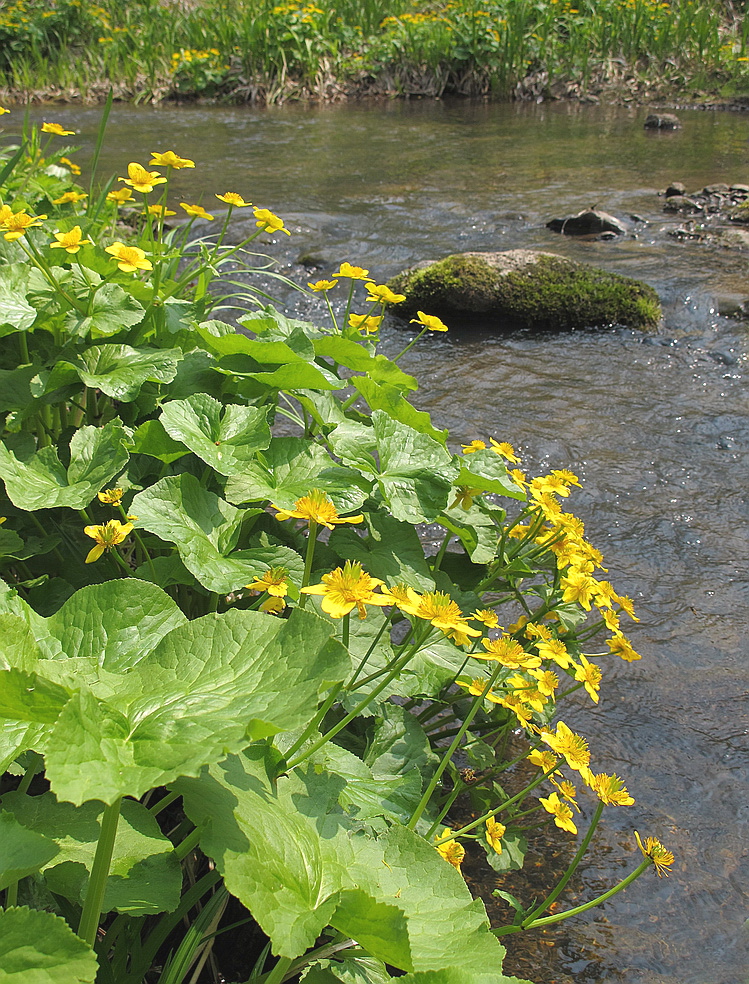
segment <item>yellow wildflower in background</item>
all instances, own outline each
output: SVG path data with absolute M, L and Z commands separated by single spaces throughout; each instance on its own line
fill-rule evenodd
M 2 106 L 0 106 L 0 115 L 6 114 L 10 113 L 10 110 Z
M 636 830 L 635 835 L 639 847 L 642 852 L 652 863 L 658 876 L 665 875 L 669 875 L 666 869 L 674 863 L 674 855 L 664 847 L 660 841 L 652 837 L 647 837 L 644 846 L 639 834 Z
M 152 158 L 149 162 L 149 166 L 155 165 L 162 167 L 170 167 L 176 170 L 195 167 L 194 161 L 180 157 L 172 151 L 168 151 L 164 153 L 152 152 Z
M 449 330 L 447 326 L 437 317 L 432 315 L 428 315 L 420 311 L 417 311 L 417 318 L 411 319 L 409 323 L 414 323 L 422 325 L 425 328 L 432 331 L 436 331 L 445 332 Z
M 477 652 L 471 654 L 476 658 L 495 661 L 512 669 L 540 667 L 542 660 L 540 656 L 526 652 L 520 643 L 508 636 L 503 636 L 494 640 L 486 638 L 482 639 L 482 644 L 487 652 L 483 653 Z
M 418 605 L 413 613 L 418 617 L 429 622 L 444 633 L 458 632 L 464 635 L 475 637 L 481 636 L 481 632 L 469 626 L 467 620 L 456 602 L 445 593 L 437 591 L 425 593 L 420 599 Z M 406 607 L 400 604 L 398 606 L 402 610 L 409 611 Z
M 107 194 L 106 199 L 108 201 L 114 202 L 118 204 L 122 204 L 134 200 L 133 191 L 129 188 L 123 188 L 111 191 Z
M 308 286 L 313 292 L 325 292 L 334 288 L 338 282 L 336 279 L 330 280 L 321 279 L 313 283 L 309 281 Z
M 348 262 L 342 262 L 338 271 L 332 275 L 335 278 L 343 278 L 367 280 L 369 279 L 369 271 L 363 268 L 349 264 Z
M 154 215 L 158 217 L 167 217 L 176 215 L 176 213 L 162 205 L 156 204 L 152 204 L 148 206 L 148 212 L 150 215 Z
M 59 248 L 64 249 L 70 254 L 76 254 L 83 246 L 91 244 L 91 240 L 83 238 L 83 234 L 80 226 L 76 225 L 70 231 L 63 233 L 55 233 L 56 242 L 50 243 L 49 249 Z
M 456 495 L 455 498 L 448 508 L 452 509 L 459 505 L 463 508 L 464 511 L 468 511 L 472 507 L 474 498 L 483 493 L 484 490 L 465 486 L 455 486 Z
M 493 818 L 486 819 L 486 840 L 490 847 L 498 854 L 502 854 L 502 846 L 501 839 L 504 835 L 506 831 L 506 826 L 497 821 Z
M 496 453 L 512 463 L 518 463 L 520 459 L 516 455 L 514 448 L 509 442 L 498 442 L 492 438 L 490 438 L 491 449 Z
M 393 602 L 388 594 L 376 593 L 376 589 L 384 584 L 382 580 L 372 577 L 366 573 L 359 562 L 346 561 L 343 568 L 339 567 L 322 577 L 322 582 L 316 585 L 301 588 L 302 594 L 319 595 L 324 596 L 320 607 L 333 618 L 341 618 L 348 614 L 356 607 L 360 619 L 366 618 L 366 605 L 386 606 Z
M 146 259 L 145 251 L 137 247 L 128 246 L 120 242 L 116 242 L 105 248 L 105 252 L 110 253 L 118 262 L 118 266 L 121 271 L 134 273 L 138 270 L 152 270 L 153 266 L 150 260 Z
M 461 446 L 464 454 L 474 453 L 481 450 L 485 450 L 487 446 L 484 441 L 478 440 L 474 440 L 468 444 Z
M 382 321 L 382 316 L 364 315 L 350 314 L 348 324 L 351 327 L 367 334 L 373 334 L 378 330 Z
M 559 720 L 555 733 L 544 729 L 540 733 L 540 737 L 552 750 L 556 754 L 564 757 L 569 767 L 581 773 L 585 779 L 592 778 L 589 767 L 590 755 L 586 738 L 575 733 L 563 722 Z
M 369 282 L 365 284 L 368 294 L 365 300 L 372 303 L 394 304 L 399 303 L 406 300 L 406 295 L 398 294 L 394 293 L 387 285 L 378 285 L 373 282 Z
M 587 693 L 595 703 L 599 703 L 599 693 L 602 675 L 600 668 L 589 662 L 583 654 L 580 654 L 581 664 L 575 668 L 575 680 L 582 682 Z
M 340 517 L 333 503 L 324 492 L 315 489 L 296 501 L 292 510 L 282 508 L 273 504 L 272 508 L 277 510 L 277 519 L 282 521 L 291 518 L 297 518 L 317 523 L 331 530 L 337 525 L 344 523 L 361 523 L 364 517 L 360 514 L 352 517 Z
M 110 550 L 116 545 L 124 541 L 133 528 L 133 523 L 124 524 L 117 520 L 110 520 L 102 525 L 92 525 L 84 527 L 84 533 L 95 540 L 96 544 L 87 555 L 85 563 L 91 563 L 97 560 L 105 551 Z
M 539 802 L 547 812 L 553 815 L 556 826 L 573 834 L 577 834 L 577 828 L 573 819 L 573 813 L 571 807 L 560 800 L 557 792 L 552 792 L 548 798 L 540 797 Z
M 41 132 L 63 136 L 70 135 L 74 135 L 76 131 L 70 130 L 65 130 L 60 124 L 43 122 L 41 128 Z
M 277 615 L 282 614 L 286 607 L 285 603 L 281 598 L 270 596 L 259 606 L 260 610 L 268 614 Z
M 28 229 L 41 226 L 43 220 L 47 219 L 47 215 L 32 216 L 25 212 L 25 210 L 18 211 L 20 212 L 8 214 L 5 211 L 0 219 L 0 224 L 9 231 L 4 234 L 4 238 L 8 241 L 14 241 L 22 237 Z
M 499 618 L 496 612 L 490 609 L 478 609 L 470 615 L 470 617 L 479 621 L 489 628 L 497 628 L 499 624 Z
M 227 192 L 222 195 L 216 194 L 215 197 L 219 200 L 233 207 L 251 207 L 252 203 L 244 200 L 242 196 L 233 192 Z
M 619 633 L 610 639 L 606 640 L 608 646 L 612 654 L 620 656 L 622 659 L 628 662 L 636 661 L 642 658 L 633 648 L 630 641 L 622 634 Z
M 58 198 L 53 200 L 53 204 L 77 203 L 88 198 L 88 194 L 72 191 L 68 191 Z
M 202 206 L 180 202 L 180 206 L 189 216 L 194 217 L 202 218 L 210 221 L 214 219 L 214 216 L 206 211 Z
M 78 165 L 73 162 L 68 158 L 63 156 L 59 158 L 59 163 L 63 165 L 68 167 L 73 175 L 81 175 L 81 169 Z
M 251 583 L 245 586 L 248 590 L 259 591 L 265 591 L 270 595 L 277 598 L 284 598 L 288 593 L 288 571 L 283 567 L 271 567 L 266 570 L 264 574 L 257 578 Z
M 120 504 L 123 494 L 124 489 L 117 487 L 109 489 L 97 493 L 97 497 L 102 503 L 116 506 Z
M 450 839 L 436 844 L 436 849 L 441 856 L 454 867 L 459 871 L 462 862 L 465 856 L 465 850 L 461 844 L 453 839 Z M 439 841 L 451 834 L 450 828 L 445 828 L 435 835 L 435 840 Z
M 284 220 L 279 217 L 267 209 L 254 208 L 254 214 L 257 227 L 270 234 L 277 232 L 282 232 L 288 235 L 291 235 L 290 231 L 284 227 Z
M 117 179 L 132 187 L 136 191 L 145 194 L 152 192 L 155 186 L 164 183 L 168 180 L 155 171 L 149 171 L 140 164 L 135 162 L 128 163 L 128 178 L 121 177 Z

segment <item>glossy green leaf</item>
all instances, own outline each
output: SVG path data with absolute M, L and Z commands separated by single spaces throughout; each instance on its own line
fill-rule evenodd
M 59 853 L 59 849 L 54 841 L 42 833 L 31 830 L 20 824 L 4 801 L 3 809 L 0 813 L 0 842 L 3 847 L 0 856 L 0 891 L 24 877 L 40 870 Z M 14 793 L 8 793 L 4 798 L 13 797 Z
M 160 420 L 169 436 L 176 441 L 180 441 L 217 472 L 226 476 L 242 473 L 252 461 L 257 451 L 266 449 L 271 441 L 270 429 L 267 422 L 267 409 L 230 404 L 226 406 L 206 394 L 199 393 L 182 400 L 177 400 L 164 404 Z
M 301 979 L 306 984 L 389 984 L 393 980 L 382 962 L 372 957 L 363 956 L 358 953 L 353 954 L 347 950 L 341 950 L 331 959 L 320 960 L 310 966 Z
M 330 544 L 342 557 L 360 562 L 367 572 L 372 572 L 392 586 L 403 582 L 419 591 L 434 591 L 434 580 L 424 554 L 424 550 L 417 531 L 412 524 L 397 520 L 384 511 L 373 511 L 367 514 L 368 535 L 364 537 L 344 526 L 336 528 L 331 535 Z
M 526 495 L 514 482 L 507 473 L 507 469 L 504 459 L 497 453 L 490 449 L 484 449 L 458 458 L 460 465 L 460 471 L 455 484 L 500 494 L 507 497 L 518 499 L 525 499 Z
M 158 459 L 167 464 L 171 463 L 188 454 L 189 452 L 182 442 L 173 440 L 166 432 L 160 420 L 151 419 L 146 421 L 136 429 L 128 446 L 131 452 L 145 454 Z
M 26 293 L 28 289 L 28 266 L 24 263 L 13 263 L 0 266 L 0 337 L 10 334 L 16 331 L 25 331 L 33 325 L 37 315 L 37 310 L 26 301 Z
M 101 427 L 85 426 L 76 431 L 70 443 L 71 464 L 66 469 L 60 460 L 54 447 L 48 446 L 26 457 L 19 458 L 4 445 L 0 443 L 0 476 L 4 480 L 8 496 L 16 507 L 28 511 L 58 507 L 81 509 L 88 505 L 96 494 L 123 469 L 129 457 L 124 445 L 125 431 L 117 419 Z
M 403 391 L 416 390 L 418 385 L 415 379 L 401 370 L 398 365 L 382 355 L 372 355 L 358 342 L 338 336 L 327 335 L 314 340 L 315 355 L 331 358 L 338 364 L 358 372 L 365 373 L 376 382 L 389 384 Z
M 262 558 L 254 559 L 251 550 L 230 556 L 237 542 L 244 516 L 253 512 L 237 509 L 212 492 L 203 488 L 195 477 L 186 472 L 179 476 L 167 477 L 134 497 L 131 508 L 139 518 L 138 524 L 168 542 L 175 543 L 184 564 L 204 587 L 215 592 L 230 592 L 246 584 L 265 570 Z
M 127 402 L 135 399 L 146 381 L 166 383 L 174 379 L 182 354 L 179 349 L 166 349 L 136 348 L 122 344 L 109 343 L 91 347 L 84 351 L 75 363 L 80 379 L 90 388 L 99 389 L 114 399 Z
M 182 884 L 181 868 L 170 841 L 161 831 L 156 820 L 143 805 L 134 800 L 126 799 L 122 803 L 103 907 L 104 912 L 114 910 L 135 915 L 144 915 L 173 910 L 179 903 Z M 47 887 L 53 892 L 79 904 L 83 904 L 100 832 L 104 804 L 94 800 L 75 806 L 57 801 L 51 791 L 33 797 L 11 791 L 4 798 L 4 806 L 27 836 L 40 838 L 55 849 L 40 866 L 44 871 Z
M 45 911 L 17 907 L 0 911 L 0 984 L 93 984 L 98 968 L 97 960 L 93 950 L 73 932 L 62 918 Z
M 5 412 L 11 410 L 15 411 L 22 410 L 34 402 L 30 387 L 31 380 L 39 372 L 39 366 L 28 365 L 11 370 L 0 370 L 0 411 Z
M 99 286 L 94 296 L 90 314 L 82 315 L 76 310 L 71 311 L 66 314 L 65 325 L 68 332 L 82 337 L 90 333 L 109 336 L 138 324 L 143 320 L 145 309 L 135 298 L 118 284 L 108 283 Z
M 386 412 L 388 416 L 407 425 L 420 433 L 426 434 L 436 441 L 444 446 L 448 435 L 448 430 L 441 431 L 433 427 L 428 413 L 416 410 L 403 396 L 397 387 L 386 384 L 381 384 L 365 376 L 352 378 L 351 382 L 364 398 L 372 410 L 381 410 Z
M 290 437 L 273 437 L 266 451 L 247 465 L 242 473 L 234 476 L 227 482 L 225 493 L 228 500 L 236 504 L 268 500 L 285 508 L 292 508 L 295 501 L 316 488 L 327 493 L 340 513 L 344 514 L 356 510 L 366 498 L 371 485 L 354 470 L 337 464 L 321 446 L 302 438 Z

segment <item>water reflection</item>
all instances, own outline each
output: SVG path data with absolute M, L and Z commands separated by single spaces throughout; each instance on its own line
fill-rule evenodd
M 657 192 L 675 179 L 696 190 L 709 182 L 746 180 L 746 117 L 684 111 L 682 131 L 657 135 L 642 130 L 643 110 L 600 107 L 387 103 L 308 110 L 293 107 L 263 112 L 241 108 L 114 108 L 102 169 L 121 175 L 126 162 L 166 148 L 195 159 L 200 167 L 175 175 L 175 194 L 213 209 L 215 192 L 234 190 L 282 214 L 295 236 L 269 247 L 284 271 L 307 278 L 299 256 L 317 254 L 323 275 L 344 259 L 367 266 L 381 279 L 414 262 L 465 249 L 544 248 L 644 279 L 659 289 L 667 322 L 656 338 L 625 331 L 582 332 L 565 336 L 471 334 L 427 339 L 402 362 L 423 382 L 416 400 L 458 443 L 492 435 L 521 447 L 528 471 L 569 466 L 585 483 L 574 504 L 592 541 L 603 550 L 617 589 L 633 596 L 643 621 L 629 632 L 643 661 L 605 667 L 604 695 L 598 708 L 581 698 L 565 719 L 589 736 L 596 769 L 623 774 L 637 804 L 609 811 L 569 904 L 603 890 L 638 862 L 632 827 L 659 837 L 677 856 L 671 878 L 658 880 L 650 873 L 604 908 L 525 940 L 511 939 L 508 966 L 533 980 L 571 984 L 621 981 L 630 984 L 738 984 L 748 973 L 744 924 L 749 900 L 748 804 L 749 580 L 747 576 L 747 454 L 749 415 L 746 387 L 747 328 L 716 313 L 725 300 L 746 299 L 746 256 L 673 240 L 665 233 L 678 219 L 664 215 Z M 595 204 L 624 217 L 632 212 L 648 220 L 637 237 L 606 244 L 572 242 L 547 232 L 546 220 Z M 81 164 L 93 145 L 99 111 L 64 109 L 34 113 L 81 130 Z M 527 889 L 554 864 L 551 843 L 530 862 Z M 404 332 L 393 327 L 384 330 L 385 351 L 400 351 Z

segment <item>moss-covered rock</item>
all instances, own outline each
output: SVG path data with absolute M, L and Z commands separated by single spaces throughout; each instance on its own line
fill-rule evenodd
M 662 314 L 656 291 L 644 283 L 542 251 L 513 250 L 504 252 L 455 254 L 433 263 L 408 269 L 391 280 L 388 284 L 393 291 L 406 295 L 406 300 L 392 309 L 397 316 L 410 317 L 419 310 L 456 323 L 475 323 L 500 329 L 533 328 L 544 330 L 566 330 L 615 324 L 644 329 L 656 327 Z

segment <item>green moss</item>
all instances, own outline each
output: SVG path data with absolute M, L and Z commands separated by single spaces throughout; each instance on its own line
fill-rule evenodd
M 520 327 L 547 330 L 560 330 L 616 324 L 639 328 L 655 328 L 662 314 L 656 292 L 644 283 L 557 257 L 540 255 L 532 262 L 516 270 L 504 272 L 477 255 L 454 255 L 423 268 L 404 272 L 389 282 L 393 290 L 406 294 L 407 300 L 395 309 L 396 314 L 410 316 L 418 310 L 437 315 L 445 320 L 471 321 L 506 328 Z

